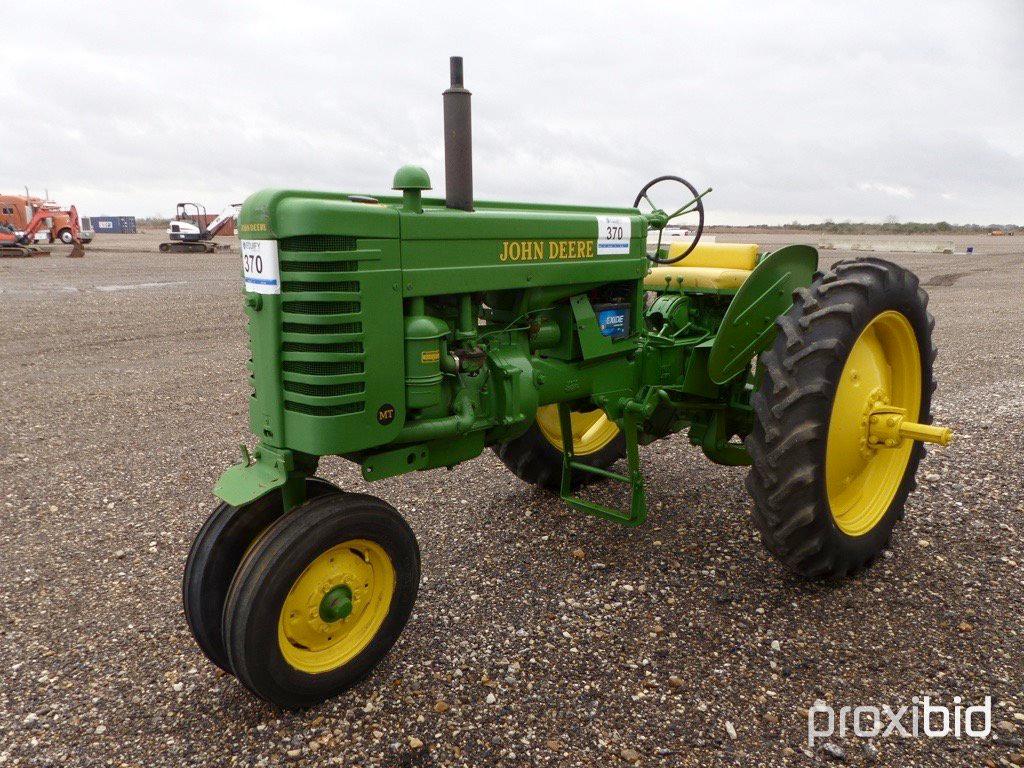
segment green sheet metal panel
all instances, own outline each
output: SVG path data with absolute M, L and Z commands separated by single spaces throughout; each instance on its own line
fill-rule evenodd
M 753 356 L 769 346 L 774 338 L 776 319 L 790 308 L 794 289 L 810 284 L 818 262 L 818 252 L 812 247 L 804 245 L 792 245 L 771 253 L 759 264 L 744 282 L 730 304 L 717 334 L 709 356 L 708 371 L 710 377 L 716 384 L 722 384 L 741 373 L 749 364 Z
M 528 206 L 524 204 L 480 204 L 472 213 L 425 206 L 423 213 L 401 213 L 403 292 L 406 296 L 427 296 L 451 292 L 456 285 L 459 291 L 503 290 L 569 284 L 637 280 L 646 273 L 647 263 L 644 257 L 647 227 L 635 209 Z M 599 217 L 628 217 L 630 228 L 628 253 L 600 253 Z
M 277 239 L 280 270 L 280 294 L 262 296 L 257 306 L 248 306 L 254 390 L 250 405 L 250 420 L 253 431 L 269 444 L 315 455 L 337 454 L 388 443 L 401 431 L 405 417 L 403 312 L 397 214 L 391 207 L 351 202 L 346 195 L 266 189 L 247 199 L 240 217 L 239 234 L 242 239 Z

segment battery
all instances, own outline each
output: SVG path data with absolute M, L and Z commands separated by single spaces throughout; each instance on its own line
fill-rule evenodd
M 614 339 L 627 338 L 630 334 L 630 303 L 604 303 L 593 305 L 602 335 Z

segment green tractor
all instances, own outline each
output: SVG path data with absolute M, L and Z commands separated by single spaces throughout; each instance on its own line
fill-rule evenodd
M 839 578 L 865 566 L 886 546 L 913 485 L 925 442 L 949 443 L 951 432 L 931 425 L 934 349 L 926 296 L 912 272 L 877 258 L 842 261 L 822 274 L 814 248 L 797 244 L 764 254 L 754 245 L 703 243 L 704 194 L 679 177 L 661 177 L 645 185 L 630 208 L 487 202 L 472 199 L 470 93 L 463 87 L 461 59 L 453 58 L 451 87 L 444 92 L 446 197 L 425 197 L 432 184 L 423 168 L 405 166 L 395 174 L 393 197 L 267 189 L 247 198 L 239 220 L 250 347 L 250 424 L 259 446 L 221 476 L 213 492 L 221 501 L 194 539 L 183 584 L 186 620 L 204 654 L 258 695 L 285 707 L 305 707 L 343 691 L 367 675 L 393 645 L 411 613 L 421 572 L 416 537 L 398 511 L 379 498 L 343 490 L 315 475 L 320 456 L 341 456 L 358 464 L 366 481 L 455 465 L 491 448 L 519 479 L 555 491 L 573 509 L 627 526 L 639 526 L 648 514 L 638 448 L 681 431 L 715 463 L 751 466 L 747 480 L 756 525 L 770 554 L 806 578 Z M 580 486 L 605 479 L 629 488 L 622 510 L 580 497 Z M 683 216 L 697 217 L 694 237 L 648 248 L 648 236 Z M 671 185 L 689 201 L 668 211 L 654 203 Z

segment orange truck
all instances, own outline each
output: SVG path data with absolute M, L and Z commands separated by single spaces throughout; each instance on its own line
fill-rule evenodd
M 93 238 L 94 232 L 90 229 L 84 229 L 72 225 L 72 216 L 77 217 L 77 213 L 73 213 L 73 209 L 64 209 L 54 202 L 37 197 L 26 195 L 0 195 L 0 222 L 17 232 L 24 232 L 38 210 L 46 210 L 50 238 L 69 244 L 74 243 L 75 229 L 79 229 L 79 237 L 82 243 L 89 243 Z

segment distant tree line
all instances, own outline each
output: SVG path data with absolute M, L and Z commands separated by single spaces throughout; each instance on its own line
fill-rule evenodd
M 917 234 L 985 234 L 998 230 L 1005 232 L 1018 232 L 1024 228 L 1013 224 L 952 224 L 946 221 L 932 222 L 900 222 L 891 218 L 882 223 L 852 222 L 848 221 L 838 222 L 828 219 L 819 223 L 802 223 L 795 221 L 781 225 L 717 226 L 709 226 L 708 230 L 742 230 L 746 229 L 769 230 L 809 231 L 856 235 L 863 234 L 894 234 L 898 235 Z
M 853 235 L 868 234 L 985 234 L 997 230 L 1024 234 L 1024 227 L 1012 224 L 991 224 L 987 225 L 971 224 L 952 224 L 946 221 L 934 222 L 901 222 L 891 219 L 881 223 L 852 222 L 848 221 L 838 222 L 827 219 L 820 223 L 802 223 L 795 221 L 781 225 L 762 224 L 729 226 L 725 225 L 708 225 L 707 231 L 740 231 L 751 230 L 806 231 Z M 137 227 L 148 229 L 165 229 L 169 222 L 168 217 L 153 217 L 137 218 Z

